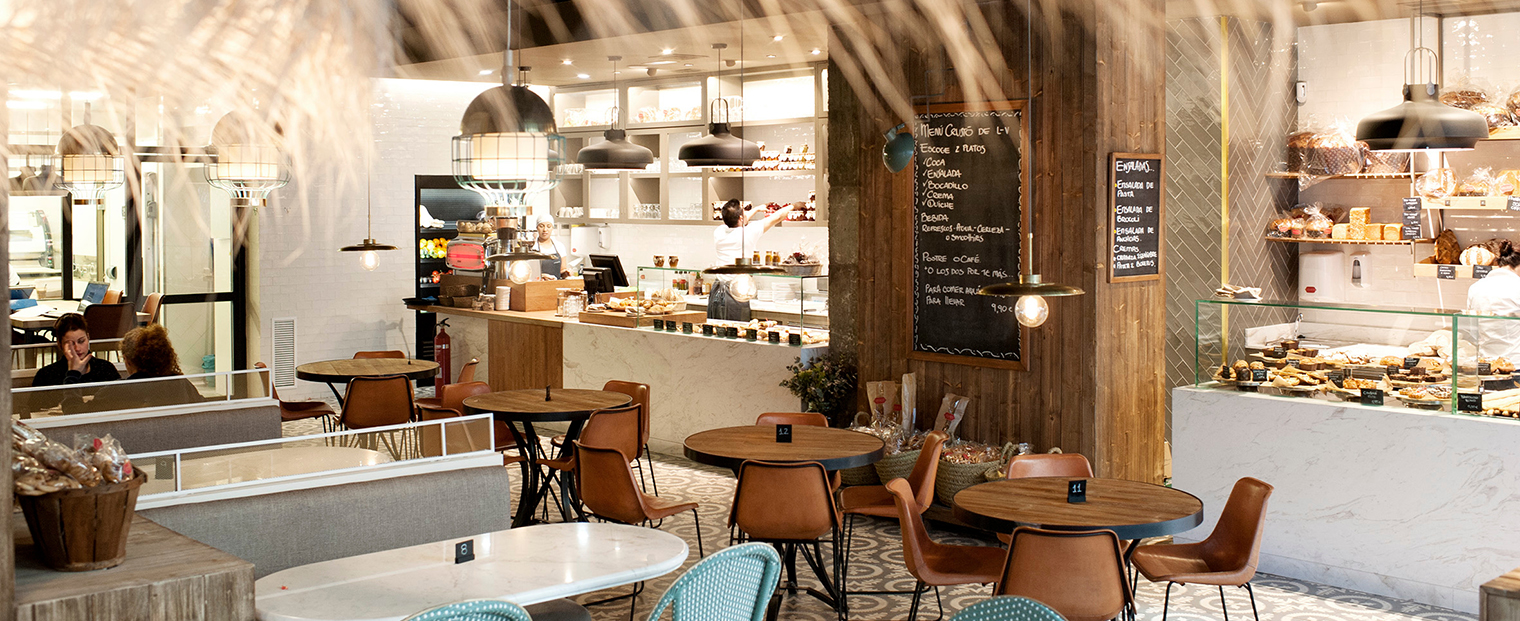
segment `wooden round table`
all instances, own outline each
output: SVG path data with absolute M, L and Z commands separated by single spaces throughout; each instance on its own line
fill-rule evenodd
M 523 487 L 513 524 L 514 528 L 532 524 L 535 510 L 549 490 L 550 478 L 542 474 L 539 464 L 545 456 L 533 423 L 548 422 L 569 422 L 561 450 L 561 458 L 571 450 L 586 420 L 594 410 L 624 406 L 633 400 L 628 394 L 610 391 L 579 389 L 554 389 L 547 391 L 543 389 L 522 389 L 489 393 L 467 398 L 463 402 L 467 414 L 491 413 L 496 420 L 506 424 L 526 460 L 523 464 Z M 570 504 L 568 498 L 561 498 L 566 514 Z
M 375 377 L 401 375 L 411 380 L 423 380 L 435 376 L 439 369 L 439 364 L 433 361 L 401 358 L 382 358 L 378 359 L 343 359 L 314 362 L 303 364 L 296 367 L 296 377 L 301 380 L 326 383 L 342 404 L 343 396 L 336 388 L 336 384 L 345 384 L 350 380 L 357 377 Z
M 1118 479 L 1088 478 L 1085 503 L 1067 503 L 1067 483 L 1076 477 L 1041 477 L 988 482 L 965 489 L 954 497 L 953 516 L 967 523 L 993 532 L 1010 533 L 1019 525 L 1055 530 L 1113 530 L 1121 540 L 1130 540 L 1132 546 L 1141 539 L 1180 533 L 1198 526 L 1203 520 L 1203 502 L 1187 492 L 1158 485 Z
M 714 429 L 689 435 L 684 442 L 684 454 L 695 462 L 737 470 L 743 461 L 799 462 L 814 461 L 821 463 L 826 470 L 838 470 L 871 464 L 883 458 L 884 444 L 880 438 L 864 433 L 843 429 L 798 425 L 793 427 L 793 438 L 791 443 L 776 443 L 775 425 L 752 425 Z

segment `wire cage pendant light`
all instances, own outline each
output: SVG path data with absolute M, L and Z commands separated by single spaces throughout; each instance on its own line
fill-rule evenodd
M 709 103 L 709 116 L 711 120 L 708 133 L 700 138 L 684 143 L 678 151 L 678 158 L 689 166 L 701 168 L 724 167 L 748 168 L 762 156 L 758 144 L 733 135 L 730 126 L 730 107 L 728 101 L 721 97 L 722 81 L 722 51 L 728 47 L 726 43 L 716 43 L 711 47 L 718 52 L 718 96 Z M 741 15 L 741 41 L 742 37 L 742 19 Z M 722 114 L 718 114 L 720 103 Z M 741 83 L 743 67 L 741 63 Z
M 645 170 L 654 160 L 653 152 L 647 148 L 628 141 L 626 131 L 618 126 L 621 113 L 620 107 L 614 105 L 609 111 L 608 129 L 603 133 L 604 141 L 582 148 L 577 154 L 577 163 L 591 170 Z M 621 56 L 609 56 L 608 60 L 612 62 L 613 70 L 613 90 L 617 93 L 617 61 L 621 60 Z
M 1034 269 L 1035 212 L 1037 208 L 1036 196 L 1037 178 L 1035 174 L 1036 159 L 1028 156 L 1029 179 L 1026 206 L 1023 214 L 1026 221 L 1026 235 L 1023 247 L 1029 272 L 1021 274 L 1018 281 L 991 285 L 980 288 L 978 295 L 1017 297 L 1014 309 L 1015 318 L 1022 325 L 1029 327 L 1039 327 L 1048 319 L 1049 311 L 1045 298 L 1081 295 L 1086 293 L 1078 287 L 1046 282 Z M 1032 50 L 1033 46 L 1032 31 L 1033 16 L 1031 0 L 1026 0 L 1026 76 L 1032 80 L 1033 75 Z M 1034 97 L 1035 90 L 1030 84 L 1027 91 L 1029 95 L 1026 111 L 1031 129 L 1035 128 Z
M 282 136 L 278 126 L 271 128 L 256 122 L 244 114 L 234 111 L 223 116 L 213 129 L 211 144 L 207 151 L 216 154 L 216 161 L 204 168 L 208 183 L 229 193 L 235 207 L 258 207 L 264 205 L 270 192 L 287 184 L 291 176 L 280 147 Z
M 104 208 L 103 197 L 106 192 L 122 185 L 125 181 L 124 160 L 117 142 L 111 132 L 99 126 L 86 123 L 71 128 L 64 132 L 56 148 L 59 165 L 58 187 L 69 192 L 77 204 L 94 203 L 99 207 Z

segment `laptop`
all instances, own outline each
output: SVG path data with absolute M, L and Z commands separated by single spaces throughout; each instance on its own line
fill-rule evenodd
M 100 282 L 89 282 L 86 287 L 80 301 L 75 309 L 58 308 L 42 313 L 43 316 L 52 317 L 58 317 L 71 312 L 77 312 L 82 313 L 89 305 L 102 303 L 108 288 L 108 283 Z

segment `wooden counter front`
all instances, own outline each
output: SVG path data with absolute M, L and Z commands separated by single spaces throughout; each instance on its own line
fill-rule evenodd
M 555 311 L 492 311 L 436 306 L 414 307 L 442 315 L 453 315 L 487 320 L 487 349 L 489 356 L 486 380 L 494 391 L 551 387 L 563 388 L 563 361 L 562 328 L 565 323 L 574 323 L 575 319 L 555 317 Z
M 255 617 L 253 564 L 184 536 L 138 515 L 134 518 L 127 542 L 127 557 L 121 565 L 110 569 L 86 572 L 58 572 L 45 568 L 38 558 L 23 518 L 17 513 L 12 523 L 16 549 L 15 585 L 16 617 L 19 621 L 112 621 L 120 619 L 164 620 L 197 619 L 224 621 L 252 621 Z

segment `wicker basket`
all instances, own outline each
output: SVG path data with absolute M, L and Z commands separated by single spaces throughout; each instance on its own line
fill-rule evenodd
M 970 464 L 961 464 L 940 460 L 935 483 L 935 496 L 938 501 L 947 505 L 953 505 L 953 499 L 956 494 L 969 487 L 985 482 L 984 474 L 988 469 L 998 466 L 998 462 L 982 462 Z
M 788 275 L 797 276 L 817 276 L 823 274 L 823 264 L 819 263 L 808 263 L 806 264 L 785 264 L 781 266 Z
M 920 453 L 921 448 L 889 455 L 878 461 L 874 465 L 877 475 L 882 483 L 898 478 L 907 478 L 911 473 Z
M 131 480 L 120 483 L 104 483 L 91 488 L 64 490 L 36 496 L 16 496 L 25 517 L 34 545 L 46 566 L 59 571 L 85 571 L 109 568 L 119 565 L 125 559 L 127 539 L 139 490 L 146 480 L 146 475 L 138 469 Z
M 859 467 L 844 469 L 839 471 L 842 486 L 850 486 L 878 485 L 882 483 L 873 464 Z

